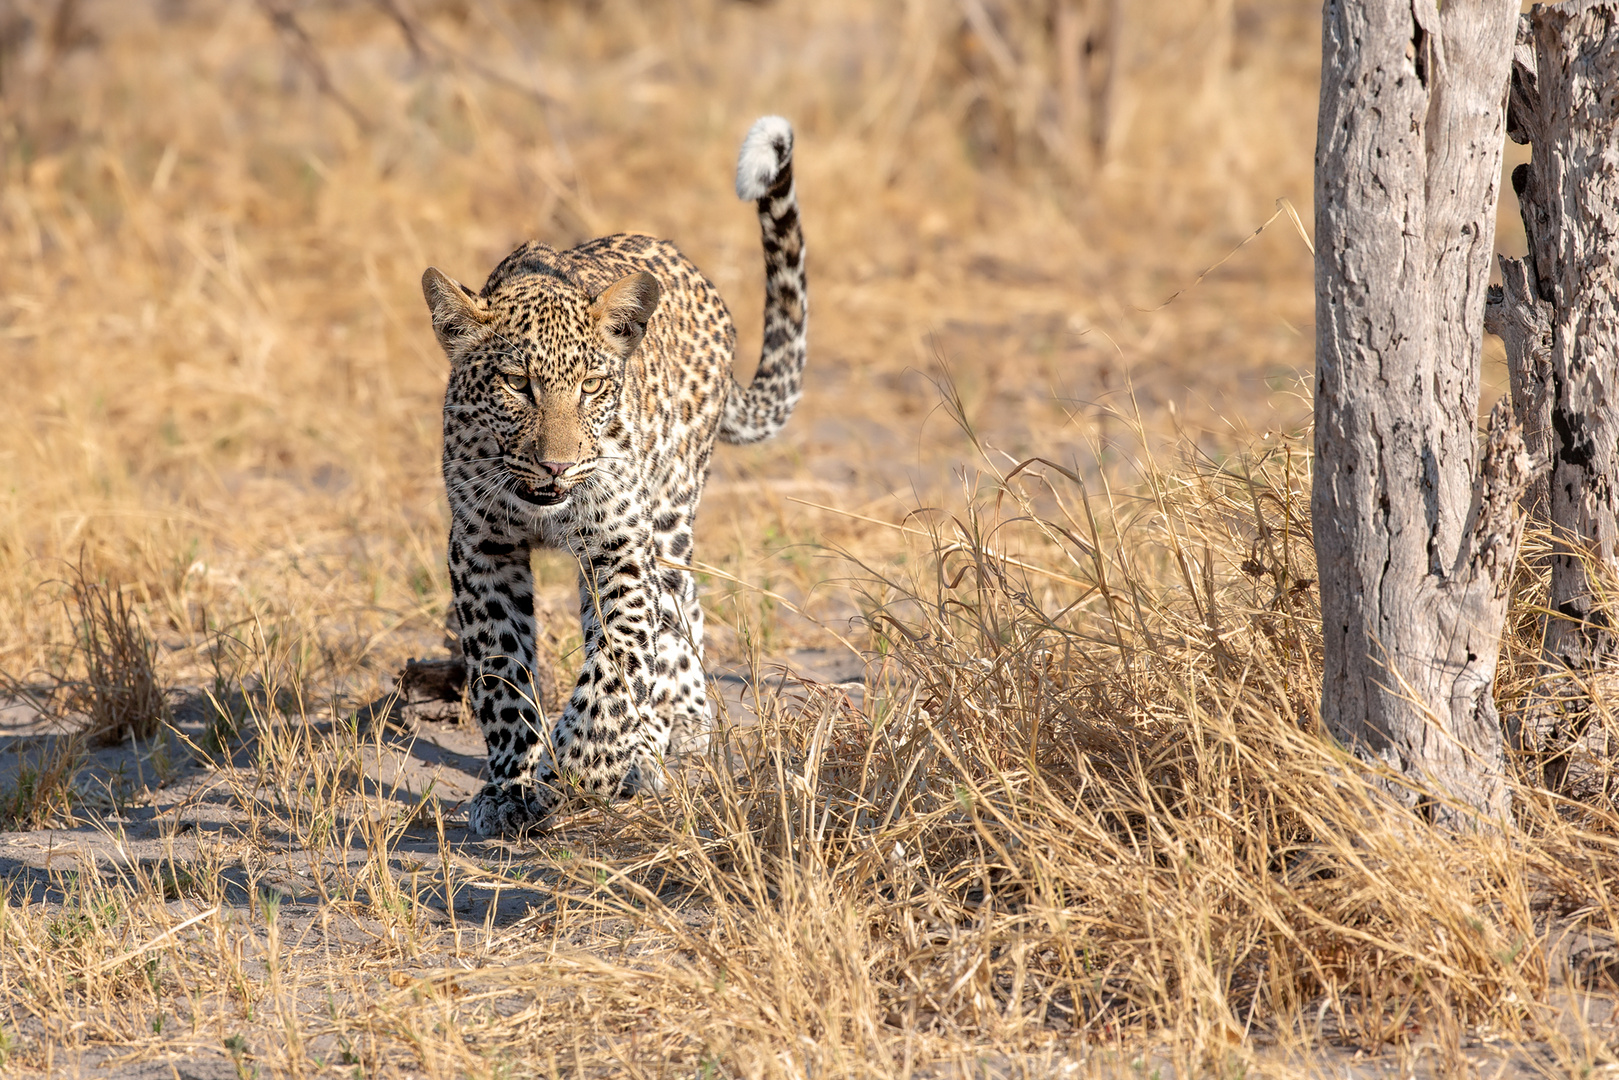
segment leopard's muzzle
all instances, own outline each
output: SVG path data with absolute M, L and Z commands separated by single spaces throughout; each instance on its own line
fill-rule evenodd
M 528 470 L 513 470 L 514 490 L 518 497 L 529 504 L 542 507 L 556 506 L 565 502 L 576 488 L 594 471 L 594 462 L 581 463 L 545 461 L 538 463 L 533 470 L 538 476 L 527 475 Z

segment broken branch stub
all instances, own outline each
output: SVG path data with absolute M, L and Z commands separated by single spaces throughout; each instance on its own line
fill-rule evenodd
M 1537 295 L 1528 260 L 1501 256 L 1499 262 L 1503 284 L 1490 287 L 1485 316 L 1485 330 L 1502 338 L 1508 360 L 1510 397 L 1515 416 L 1521 425 L 1526 452 L 1534 464 L 1524 491 L 1523 508 L 1528 518 L 1545 523 L 1550 508 L 1551 414 L 1551 362 L 1552 340 L 1551 307 Z

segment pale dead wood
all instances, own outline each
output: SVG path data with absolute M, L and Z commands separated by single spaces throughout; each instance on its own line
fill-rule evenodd
M 1607 755 L 1605 732 L 1591 728 L 1596 684 L 1612 665 L 1619 642 L 1612 627 L 1611 591 L 1619 576 L 1619 301 L 1619 180 L 1612 157 L 1619 133 L 1619 5 L 1607 0 L 1583 0 L 1537 8 L 1519 21 L 1510 95 L 1508 135 L 1533 147 L 1532 159 L 1513 175 L 1529 249 L 1524 260 L 1502 259 L 1503 285 L 1492 307 L 1492 326 L 1506 346 L 1513 395 L 1524 421 L 1529 449 L 1540 464 L 1527 502 L 1550 530 L 1553 545 L 1542 670 L 1544 682 L 1535 691 L 1520 724 L 1525 747 L 1543 758 L 1544 779 L 1552 787 L 1591 786 L 1605 770 L 1589 762 Z M 1574 766 L 1571 756 L 1582 743 L 1587 765 Z
M 1355 752 L 1497 821 L 1510 813 L 1502 736 L 1493 700 L 1493 680 L 1518 529 L 1511 507 L 1527 478 L 1520 441 L 1502 414 L 1495 417 L 1481 464 L 1475 434 L 1485 297 L 1494 230 L 1507 75 L 1516 24 L 1515 9 L 1499 2 L 1419 3 L 1344 0 L 1326 5 L 1316 178 L 1317 316 L 1316 471 L 1312 504 L 1324 628 L 1323 723 Z M 1415 789 L 1397 798 L 1421 801 Z
M 1555 435 L 1550 514 L 1557 546 L 1553 556 L 1550 607 L 1560 615 L 1547 626 L 1547 657 L 1571 670 L 1592 670 L 1610 663 L 1617 643 L 1601 594 L 1619 575 L 1619 350 L 1619 175 L 1613 157 L 1619 134 L 1619 7 L 1610 0 L 1588 0 L 1539 9 L 1534 16 L 1539 114 L 1550 122 L 1530 166 L 1531 187 L 1548 209 L 1546 236 L 1537 240 L 1537 275 L 1554 308 L 1551 422 Z
M 1491 287 L 1485 315 L 1485 329 L 1503 340 L 1508 360 L 1510 392 L 1514 413 L 1521 424 L 1526 450 L 1536 465 L 1525 491 L 1524 508 L 1530 519 L 1544 522 L 1550 506 L 1551 412 L 1551 330 L 1549 306 L 1535 294 L 1527 260 L 1501 256 L 1502 285 Z

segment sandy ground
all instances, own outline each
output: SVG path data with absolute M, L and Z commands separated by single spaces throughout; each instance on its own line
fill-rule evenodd
M 179 692 L 173 729 L 148 743 L 91 749 L 76 784 L 84 796 L 83 821 L 74 827 L 0 833 L 0 877 L 11 883 L 13 899 L 47 900 L 50 868 L 76 862 L 110 872 L 135 863 L 194 859 L 202 845 L 230 841 L 240 830 L 244 816 L 225 774 L 245 766 L 245 751 L 237 750 L 233 763 L 216 765 L 201 759 L 190 749 L 203 742 L 207 699 L 200 687 Z M 364 760 L 360 789 L 402 812 L 417 808 L 425 798 L 436 801 L 445 819 L 446 839 L 474 859 L 507 860 L 534 845 L 481 841 L 466 833 L 462 806 L 481 786 L 486 753 L 481 735 L 471 722 L 422 721 L 359 734 Z M 756 725 L 760 709 L 804 708 L 810 696 L 837 696 L 858 710 L 863 697 L 864 664 L 851 654 L 822 650 L 796 650 L 752 670 L 733 664 L 710 672 L 710 684 L 724 729 L 741 733 Z M 0 791 L 15 787 L 20 769 L 47 740 L 60 737 L 55 725 L 25 704 L 13 703 L 0 710 Z M 279 891 L 293 905 L 305 901 L 296 851 L 287 850 L 280 865 L 254 867 L 253 883 Z M 398 849 L 408 854 L 437 854 L 436 829 L 424 815 L 420 832 L 433 840 L 407 839 Z M 513 917 L 535 898 L 529 889 L 499 898 L 497 917 Z M 228 874 L 247 902 L 249 867 Z M 310 721 L 319 736 L 332 737 L 340 727 L 338 723 Z
M 430 803 L 440 814 L 416 813 L 390 849 L 389 870 L 415 895 L 418 945 L 389 963 L 366 958 L 395 930 L 331 896 L 320 883 L 359 869 L 369 856 L 365 836 L 317 857 L 244 805 L 251 784 L 248 751 L 239 747 L 232 761 L 204 761 L 190 748 L 205 738 L 206 696 L 196 689 L 178 696 L 173 730 L 144 745 L 130 744 L 92 751 L 78 782 L 85 799 L 74 826 L 0 833 L 0 871 L 12 904 L 61 911 L 76 875 L 92 874 L 110 882 L 134 873 L 161 874 L 164 867 L 217 867 L 224 918 L 249 923 L 269 904 L 276 905 L 280 940 L 353 957 L 362 975 L 383 989 L 460 968 L 472 987 L 484 962 L 555 933 L 558 856 L 613 846 L 612 822 L 596 809 L 562 817 L 545 836 L 518 842 L 484 841 L 468 834 L 460 808 L 481 783 L 483 741 L 471 723 L 430 721 L 380 726 L 360 737 L 362 769 L 355 781 L 375 816 L 397 818 Z M 758 769 L 762 759 L 748 737 L 764 710 L 860 709 L 867 689 L 865 663 L 847 652 L 799 649 L 751 669 L 734 665 L 713 670 L 710 681 L 726 737 L 720 743 L 736 770 Z M 17 1035 L 42 1041 L 46 1075 L 135 1080 L 178 1077 L 206 1080 L 254 1075 L 252 1067 L 207 1041 L 168 1040 L 149 1049 L 52 1048 L 41 1025 L 25 1023 Z M 1082 1056 L 981 1057 L 973 1062 L 916 1069 L 918 1077 L 1175 1076 L 1169 1059 L 1098 1051 Z M 1438 1054 L 1415 1039 L 1408 1050 L 1371 1055 L 1337 1045 L 1324 1009 L 1315 1057 L 1304 1059 L 1258 1051 L 1269 1072 L 1340 1077 L 1437 1076 Z M 1560 1058 L 1549 1041 L 1516 1044 L 1477 1032 L 1461 1035 L 1459 1048 L 1479 1078 L 1555 1076 Z M 16 783 L 18 766 L 59 734 L 28 705 L 14 701 L 0 712 L 0 790 Z M 1613 1036 L 1618 1018 L 1612 997 L 1572 992 L 1565 977 L 1550 1002 L 1564 1014 L 1559 1036 L 1574 1046 Z M 1554 964 L 1572 972 L 1619 968 L 1611 943 L 1552 928 Z M 570 931 L 565 947 L 623 953 L 631 930 L 610 920 Z M 180 895 L 167 904 L 175 921 L 210 914 L 201 900 Z M 310 721 L 316 744 L 352 731 L 352 723 Z M 515 993 L 495 1006 L 518 1011 L 534 1003 Z M 345 1052 L 335 1044 L 309 1047 L 313 1056 Z M 263 970 L 264 955 L 246 964 Z M 691 765 L 676 763 L 690 780 Z

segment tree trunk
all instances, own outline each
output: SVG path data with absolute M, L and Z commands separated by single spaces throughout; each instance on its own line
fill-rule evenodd
M 1614 666 L 1616 639 L 1611 610 L 1613 590 L 1619 582 L 1619 269 L 1619 1 L 1576 0 L 1537 8 L 1522 20 L 1513 74 L 1509 134 L 1533 147 L 1532 160 L 1513 174 L 1530 249 L 1525 260 L 1502 260 L 1504 285 L 1493 323 L 1506 344 L 1514 394 L 1535 405 L 1546 428 L 1543 467 L 1537 482 L 1545 485 L 1544 515 L 1554 540 L 1542 673 L 1547 679 L 1524 717 L 1525 747 L 1547 755 L 1547 783 L 1562 787 L 1574 744 L 1581 741 L 1590 718 L 1592 690 Z M 1586 770 L 1597 777 L 1606 767 Z
M 1384 764 L 1405 779 L 1390 792 L 1406 804 L 1423 803 L 1448 824 L 1509 816 L 1502 733 L 1493 701 L 1494 674 L 1521 522 L 1516 503 L 1528 478 L 1528 455 L 1505 407 L 1494 413 L 1482 459 L 1476 434 L 1484 303 L 1492 255 L 1507 83 L 1519 5 L 1511 0 L 1415 0 L 1326 0 L 1323 17 L 1323 64 L 1316 164 L 1317 334 L 1315 473 L 1312 501 L 1324 624 L 1323 721 L 1329 732 L 1366 760 Z

